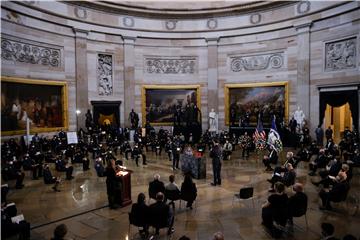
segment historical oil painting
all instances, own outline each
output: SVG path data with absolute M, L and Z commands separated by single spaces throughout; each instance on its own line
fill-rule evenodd
M 226 111 L 225 115 L 227 124 L 231 126 L 256 127 L 258 122 L 259 116 L 265 128 L 271 126 L 271 122 L 274 115 L 275 115 L 277 122 L 281 122 L 287 118 L 288 114 L 288 86 L 287 82 L 276 82 L 272 83 L 264 83 L 242 84 L 229 84 L 225 85 L 225 107 Z
M 27 120 L 29 120 L 31 132 L 54 131 L 60 129 L 67 128 L 67 94 L 66 83 L 61 82 L 38 80 L 33 80 L 14 78 L 1 77 L 1 128 L 2 134 L 12 134 L 16 133 L 18 134 L 25 133 Z
M 143 125 L 147 122 L 154 125 L 171 125 L 175 122 L 174 116 L 177 111 L 183 113 L 185 117 L 189 109 L 199 108 L 200 97 L 199 86 L 197 85 L 193 85 L 169 86 L 153 85 L 151 86 L 143 86 L 142 96 L 143 100 Z M 187 121 L 185 118 L 180 121 Z

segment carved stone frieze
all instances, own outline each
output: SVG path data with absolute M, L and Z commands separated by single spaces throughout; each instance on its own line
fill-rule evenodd
M 248 71 L 264 70 L 269 69 L 277 69 L 282 67 L 284 63 L 284 53 L 282 52 L 278 52 L 274 53 L 271 53 L 258 55 L 244 56 L 237 56 L 231 57 L 231 72 Z
M 46 46 L 37 45 L 29 43 L 26 43 L 22 41 L 11 40 L 6 38 L 2 38 L 1 43 L 1 48 L 2 52 L 1 55 L 2 59 L 9 60 L 9 61 L 34 64 L 49 66 L 54 67 L 61 67 L 61 48 L 54 48 Z
M 357 40 L 355 36 L 351 38 L 345 39 L 332 42 L 325 43 L 325 71 L 333 71 L 345 69 L 356 68 L 356 60 L 357 58 L 356 53 L 356 49 Z
M 112 95 L 113 91 L 113 74 L 112 55 L 104 54 L 98 54 L 97 76 L 98 84 L 98 91 L 99 95 L 104 95 L 109 96 L 107 95 Z
M 193 74 L 195 73 L 196 63 L 196 58 L 194 57 L 185 57 L 187 58 L 182 57 L 166 58 L 146 57 L 145 60 L 145 68 L 147 73 L 154 74 Z

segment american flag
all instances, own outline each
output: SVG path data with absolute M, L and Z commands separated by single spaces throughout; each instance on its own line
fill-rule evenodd
M 262 122 L 260 116 L 259 116 L 258 120 L 257 127 L 253 135 L 254 142 L 256 142 L 260 140 L 264 140 L 265 142 L 266 138 L 266 134 L 263 128 Z

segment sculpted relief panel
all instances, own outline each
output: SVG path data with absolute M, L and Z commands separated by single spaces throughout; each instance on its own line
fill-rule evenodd
M 27 63 L 47 66 L 54 67 L 61 67 L 61 49 L 38 45 L 27 43 L 21 40 L 13 40 L 5 38 L 2 38 L 1 43 L 1 48 L 2 52 L 1 55 L 2 59 L 3 59 L 15 62 Z
M 196 61 L 196 57 L 176 57 L 172 58 L 166 57 L 146 57 L 145 60 L 145 69 L 146 73 L 153 74 L 193 74 L 195 73 Z
M 357 41 L 356 37 L 352 37 L 354 38 L 350 38 L 332 42 L 325 43 L 325 71 L 334 71 L 338 70 L 356 68 L 356 58 L 357 60 L 356 51 L 356 45 Z
M 246 56 L 237 56 L 231 57 L 231 63 L 230 67 L 232 72 L 249 71 L 263 70 L 270 69 L 276 69 L 281 68 L 284 64 L 284 53 L 282 52 L 278 52 L 276 53 L 271 53 L 258 55 Z
M 113 60 L 112 59 L 112 55 L 104 54 L 98 54 L 97 78 L 98 84 L 98 91 L 99 95 L 105 95 L 107 96 L 112 95 L 113 91 L 113 68 L 112 64 Z

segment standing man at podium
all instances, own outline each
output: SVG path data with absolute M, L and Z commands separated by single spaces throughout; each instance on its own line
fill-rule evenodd
M 115 160 L 110 160 L 107 162 L 107 166 L 105 172 L 105 173 L 107 177 L 106 182 L 107 192 L 109 204 L 110 209 L 115 209 L 121 206 L 121 197 L 122 179 L 116 176 L 115 164 Z

